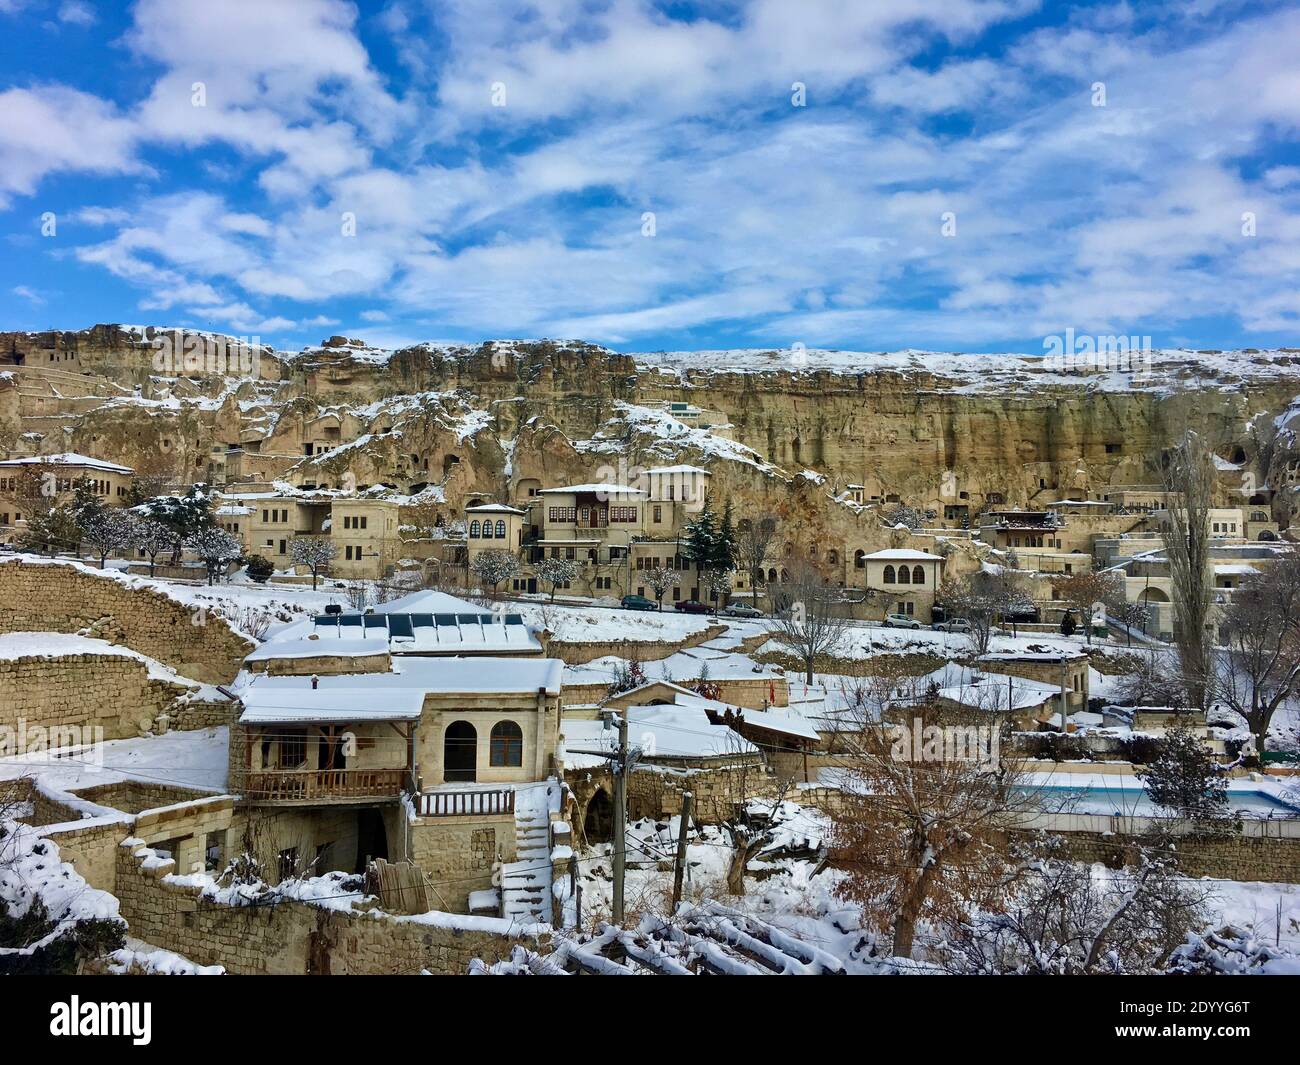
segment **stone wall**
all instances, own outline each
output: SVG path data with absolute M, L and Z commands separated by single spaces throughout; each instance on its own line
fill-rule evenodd
M 516 860 L 516 823 L 512 813 L 495 817 L 479 816 L 418 818 L 410 824 L 410 855 L 432 886 L 430 902 L 452 912 L 467 912 L 469 892 L 491 888 L 492 865 L 499 857 L 503 863 Z
M 326 899 L 319 906 L 268 894 L 266 904 L 229 906 L 204 897 L 201 888 L 176 882 L 171 861 L 159 861 L 137 841 L 128 841 L 117 848 L 117 895 L 131 935 L 184 956 L 200 964 L 223 964 L 231 974 L 413 975 L 425 970 L 439 974 L 464 974 L 475 956 L 490 962 L 507 956 L 514 945 L 522 943 L 534 950 L 550 951 L 550 935 L 531 936 L 509 933 L 510 923 L 496 918 L 455 917 L 442 913 L 401 916 L 348 909 L 346 900 Z
M 183 676 L 210 683 L 226 683 L 235 676 L 244 657 L 253 649 L 253 644 L 211 611 L 202 614 L 146 585 L 108 573 L 98 573 L 78 564 L 29 560 L 21 557 L 0 561 L 0 631 L 82 633 L 126 646 L 169 665 Z
M 27 733 L 29 745 L 34 729 L 103 729 L 103 740 L 134 738 L 152 726 L 155 718 L 169 708 L 175 699 L 191 690 L 181 685 L 150 678 L 147 665 L 133 657 L 92 654 L 33 656 L 0 660 L 0 726 Z M 93 735 L 59 741 L 59 745 L 93 741 Z M 12 567 L 0 565 L 0 575 Z
M 1278 883 L 1300 883 L 1300 839 L 1271 837 L 1267 835 L 1233 835 L 1223 837 L 1185 836 L 1179 838 L 1173 854 L 1181 871 L 1189 876 Z M 1070 858 L 1083 862 L 1099 862 L 1111 868 L 1134 864 L 1137 858 L 1135 838 L 1103 832 L 1071 832 L 1059 833 Z
M 559 658 L 569 665 L 580 665 L 611 655 L 642 662 L 657 661 L 670 656 L 682 650 L 698 646 L 726 632 L 726 626 L 721 624 L 710 624 L 706 628 L 679 641 L 645 641 L 623 640 L 568 642 L 552 638 L 546 644 L 546 654 L 550 657 Z
M 211 798 L 211 793 L 175 785 L 148 781 L 127 779 L 89 787 L 79 788 L 74 792 L 77 798 L 127 813 L 133 814 L 190 801 Z

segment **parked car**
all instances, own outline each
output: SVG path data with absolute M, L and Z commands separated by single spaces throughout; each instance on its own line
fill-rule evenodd
M 728 605 L 722 612 L 725 616 L 737 618 L 760 618 L 764 616 L 762 611 L 746 604 L 738 604 Z
M 623 595 L 621 602 L 623 608 L 635 610 L 657 610 L 658 606 L 656 602 L 644 596 L 633 594 Z
M 688 599 L 679 601 L 674 605 L 677 611 L 695 614 L 706 614 L 710 612 L 711 608 L 707 605 L 695 599 Z
M 933 630 L 954 633 L 961 633 L 965 634 L 970 632 L 972 627 L 970 621 L 964 618 L 954 618 L 943 621 L 936 622 L 931 626 Z
M 914 617 L 904 614 L 891 613 L 886 615 L 884 622 L 886 627 L 894 627 L 918 630 L 921 628 L 921 624 Z

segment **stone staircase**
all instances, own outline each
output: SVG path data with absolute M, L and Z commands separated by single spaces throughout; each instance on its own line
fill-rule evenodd
M 536 785 L 516 787 L 516 860 L 502 866 L 501 914 L 504 918 L 522 923 L 550 923 L 552 919 L 551 904 L 551 868 L 549 826 L 549 810 L 552 790 L 558 794 L 558 785 L 553 779 Z

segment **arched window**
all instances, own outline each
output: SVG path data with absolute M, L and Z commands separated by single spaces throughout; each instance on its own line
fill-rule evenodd
M 854 555 L 854 568 L 861 569 L 865 568 L 865 551 L 859 548 Z
M 831 549 L 827 554 L 827 560 L 828 564 L 835 565 L 839 563 L 838 551 Z
M 778 578 L 777 572 L 775 568 L 769 568 L 767 578 L 768 582 L 775 583 Z
M 913 584 L 921 585 L 925 585 L 925 578 L 924 571 L 921 565 L 913 566 L 912 581 Z
M 499 722 L 493 726 L 490 736 L 490 765 L 496 767 L 522 767 L 523 749 L 523 736 L 521 728 L 517 723 L 508 720 Z
M 470 538 L 480 538 L 480 523 L 478 520 L 474 520 L 470 523 L 469 532 Z
M 901 565 L 898 569 L 898 584 L 910 584 L 910 569 L 905 565 Z
M 896 583 L 895 568 L 891 565 L 885 565 L 883 572 L 883 583 L 890 584 Z
M 505 539 L 506 535 L 506 525 L 504 520 L 499 519 L 496 523 L 496 538 L 501 539 Z

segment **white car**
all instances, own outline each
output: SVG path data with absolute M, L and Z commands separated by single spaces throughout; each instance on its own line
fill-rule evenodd
M 914 617 L 904 614 L 891 613 L 886 615 L 884 621 L 885 627 L 893 627 L 917 630 L 921 629 L 921 624 Z

